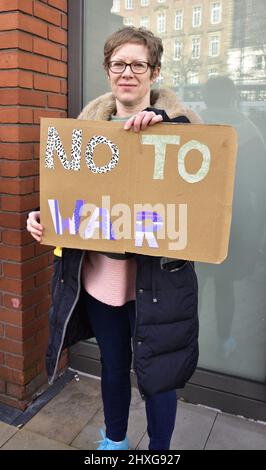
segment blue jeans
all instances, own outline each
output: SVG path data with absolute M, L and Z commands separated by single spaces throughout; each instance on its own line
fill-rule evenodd
M 100 349 L 102 369 L 102 378 L 101 383 L 106 429 L 106 435 L 110 440 L 121 441 L 125 438 L 127 431 L 131 392 L 130 372 L 132 357 L 131 338 L 134 331 L 135 321 L 135 302 L 131 301 L 120 307 L 109 306 L 97 300 L 84 291 L 86 310 Z M 176 390 L 158 393 L 145 399 L 147 422 L 147 431 L 150 439 L 149 450 L 168 450 L 175 423 L 177 404 Z

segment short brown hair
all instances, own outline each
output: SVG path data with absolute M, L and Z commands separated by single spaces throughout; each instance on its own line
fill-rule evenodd
M 149 62 L 153 69 L 161 66 L 161 58 L 163 53 L 163 49 L 162 40 L 158 37 L 154 36 L 152 32 L 146 29 L 142 28 L 137 28 L 132 26 L 128 26 L 121 29 L 113 33 L 106 41 L 104 47 L 104 60 L 103 65 L 106 71 L 108 68 L 108 64 L 114 51 L 119 47 L 127 43 L 133 43 L 142 44 L 146 46 L 148 50 L 148 56 Z

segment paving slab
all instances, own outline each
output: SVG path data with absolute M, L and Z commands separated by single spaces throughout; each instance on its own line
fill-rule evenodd
M 62 391 L 45 406 L 25 425 L 25 429 L 42 435 L 46 437 L 66 444 L 70 444 L 94 415 L 101 408 L 100 382 L 94 379 L 80 376 L 78 381 L 74 380 L 67 385 Z
M 216 411 L 197 405 L 190 404 L 179 400 L 178 404 L 175 429 L 171 441 L 171 450 L 198 450 L 203 449 L 207 440 L 217 413 Z M 137 448 L 141 450 L 148 449 L 149 439 L 146 433 Z
M 146 420 L 145 405 L 137 389 L 132 387 L 132 394 L 128 426 L 128 436 L 131 449 L 135 449 L 145 433 L 146 429 Z M 102 428 L 105 433 L 104 417 L 102 407 L 81 431 L 73 441 L 71 445 L 79 449 L 95 450 L 99 445 L 97 441 L 101 440 L 101 436 L 98 431 Z
M 103 410 L 101 408 L 89 422 L 80 432 L 72 442 L 70 445 L 78 449 L 87 450 L 94 450 L 100 445 L 96 442 L 102 439 L 99 433 L 99 428 L 105 430 Z
M 206 447 L 207 450 L 217 450 L 221 449 L 226 450 L 266 450 L 266 424 L 258 423 L 254 421 L 231 415 L 221 413 L 218 416 L 208 440 Z
M 0 447 L 4 445 L 18 430 L 15 426 L 12 426 L 3 422 L 0 421 Z
M 27 430 L 23 428 L 23 429 L 19 431 L 1 447 L 1 450 L 76 450 L 71 447 L 66 445 L 61 442 L 49 439 L 46 437 L 36 433 Z
M 21 429 L 0 421 L 0 449 L 22 449 L 29 450 L 54 449 L 73 450 L 77 449 L 92 450 L 96 449 L 98 445 L 97 441 L 101 439 L 99 428 L 105 430 L 104 419 L 101 395 L 100 381 L 94 378 L 80 375 L 79 380 L 74 380 L 67 385 L 49 402 Z M 195 405 L 179 400 L 177 412 L 176 424 L 171 444 L 171 450 L 196 450 L 203 449 L 226 450 L 266 450 L 266 424 L 227 414 L 199 405 Z M 128 435 L 131 449 L 148 449 L 148 442 L 145 403 L 141 398 L 138 390 L 133 386 L 129 418 Z

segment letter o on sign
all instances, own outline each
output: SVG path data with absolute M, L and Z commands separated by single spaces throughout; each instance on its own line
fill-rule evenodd
M 178 170 L 180 175 L 186 182 L 191 183 L 196 183 L 204 179 L 209 172 L 211 156 L 210 151 L 208 146 L 196 140 L 191 140 L 185 144 L 181 147 L 178 153 Z M 203 158 L 202 163 L 200 168 L 197 172 L 192 174 L 187 172 L 185 168 L 185 158 L 190 150 L 197 150 L 201 153 Z
M 103 136 L 93 136 L 88 143 L 86 149 L 85 153 L 85 157 L 86 163 L 89 169 L 94 173 L 106 173 L 110 171 L 118 164 L 119 160 L 119 149 L 114 143 Z M 95 165 L 93 157 L 95 148 L 98 144 L 102 144 L 106 145 L 110 148 L 112 155 L 110 162 L 106 165 L 100 167 Z

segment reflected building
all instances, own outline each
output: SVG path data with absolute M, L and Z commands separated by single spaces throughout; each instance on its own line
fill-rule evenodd
M 265 83 L 266 55 L 266 37 L 265 33 L 266 19 L 266 15 L 265 0 L 234 0 L 233 28 L 232 43 L 230 50 L 228 52 L 228 71 L 232 79 L 237 83 L 245 84 L 252 83 Z
M 197 84 L 204 83 L 210 76 L 224 74 L 227 70 L 227 54 L 232 41 L 232 33 L 234 2 L 230 0 L 225 1 L 191 0 L 117 0 L 113 2 L 112 12 L 123 17 L 123 24 L 151 29 L 155 34 L 161 37 L 164 47 L 164 56 L 159 84 L 168 87 L 176 87 L 180 84 Z
M 237 88 L 239 105 L 244 113 L 252 118 L 259 127 L 266 140 L 266 133 L 263 129 L 266 109 L 265 101 L 266 95 L 265 75 L 266 61 L 266 42 L 265 37 L 266 17 L 265 0 L 162 0 L 114 0 L 111 12 L 122 20 L 123 25 L 148 28 L 163 39 L 164 51 L 161 74 L 156 83 L 160 86 L 173 88 L 185 104 L 196 111 L 200 112 L 204 106 L 201 91 L 201 85 L 207 82 L 210 77 L 226 75 L 233 80 Z

